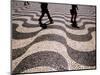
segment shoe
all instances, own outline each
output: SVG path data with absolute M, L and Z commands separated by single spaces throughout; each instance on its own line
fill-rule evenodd
M 40 24 L 40 27 L 42 27 L 42 29 L 46 29 L 47 27 L 47 25 L 45 24 Z
M 76 25 L 73 25 L 72 23 L 72 27 L 76 28 L 80 28 Z
M 74 26 L 76 28 L 80 28 L 78 26 Z
M 77 26 L 77 22 L 75 20 L 72 24 L 72 27 L 76 28 L 80 28 Z
M 51 21 L 50 24 L 53 24 L 54 22 L 55 21 Z

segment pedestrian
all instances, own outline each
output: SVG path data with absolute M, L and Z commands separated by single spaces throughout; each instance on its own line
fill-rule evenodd
M 24 4 L 24 5 L 27 9 L 28 4 L 29 5 L 31 4 L 27 1 L 25 1 Z
M 46 13 L 50 22 L 51 25 L 53 23 L 53 19 L 52 19 L 48 10 L 48 3 L 41 3 L 41 13 L 42 13 L 39 19 L 39 24 L 42 24 L 42 18 L 43 18 Z
M 72 9 L 70 9 L 71 17 L 71 19 L 72 27 L 80 28 L 77 26 L 76 17 L 77 19 L 77 12 L 78 8 L 77 5 L 72 5 Z

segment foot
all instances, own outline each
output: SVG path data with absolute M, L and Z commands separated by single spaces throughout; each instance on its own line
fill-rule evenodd
M 76 28 L 80 28 L 76 25 L 73 25 L 72 23 L 72 27 Z
M 54 22 L 55 21 L 51 21 L 50 24 L 53 24 Z
M 42 27 L 42 29 L 46 29 L 47 27 L 47 25 L 45 24 L 40 24 L 40 27 Z
M 76 28 L 80 28 L 77 26 L 77 22 L 75 20 L 72 24 L 72 27 Z

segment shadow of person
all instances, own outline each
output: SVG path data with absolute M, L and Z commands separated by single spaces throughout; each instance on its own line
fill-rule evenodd
M 77 17 L 77 11 L 78 9 L 77 5 L 72 5 L 72 9 L 70 9 L 71 17 L 71 19 L 72 27 L 79 28 L 77 25 L 76 19 Z
M 41 3 L 41 13 L 42 13 L 39 19 L 39 23 L 42 27 L 43 26 L 42 22 L 42 18 L 43 18 L 46 13 L 49 20 L 51 25 L 53 22 L 53 20 L 50 15 L 48 9 L 48 3 Z M 44 25 L 46 25 L 45 23 Z

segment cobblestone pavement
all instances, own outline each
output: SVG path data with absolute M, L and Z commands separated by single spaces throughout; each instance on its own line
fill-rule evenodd
M 12 21 L 12 72 L 15 73 L 27 73 L 42 72 L 61 71 L 75 70 L 90 69 L 95 69 L 96 67 L 96 20 L 95 6 L 90 6 L 78 5 L 78 14 L 77 21 L 79 28 L 73 28 L 71 25 L 70 20 L 71 16 L 69 12 L 70 8 L 71 10 L 71 5 L 63 4 L 56 4 L 52 3 L 48 5 L 48 8 L 52 17 L 55 23 L 48 25 L 47 29 L 43 29 L 39 26 L 38 21 L 39 18 L 41 14 L 40 3 L 32 2 L 30 2 L 30 5 L 26 7 L 24 6 L 22 1 L 13 1 L 12 3 L 12 7 L 11 12 L 12 10 L 12 17 L 11 15 Z M 43 22 L 48 22 L 47 16 L 45 15 L 44 19 L 43 17 Z

